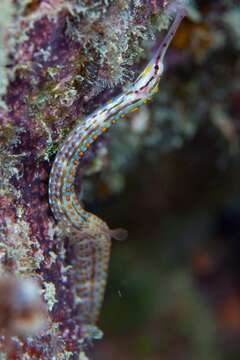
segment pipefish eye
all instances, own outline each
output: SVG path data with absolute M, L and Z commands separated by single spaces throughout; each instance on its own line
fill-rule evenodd
M 155 68 L 155 70 L 159 70 L 159 67 L 156 63 Z

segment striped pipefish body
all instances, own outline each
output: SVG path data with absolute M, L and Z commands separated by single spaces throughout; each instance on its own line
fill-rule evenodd
M 111 243 L 111 238 L 122 238 L 123 232 L 115 230 L 110 230 L 106 223 L 96 216 L 84 210 L 79 202 L 74 186 L 75 179 L 77 170 L 81 163 L 81 161 L 93 142 L 97 141 L 98 137 L 104 133 L 120 119 L 130 112 L 135 110 L 155 94 L 158 88 L 158 84 L 163 71 L 163 60 L 167 49 L 185 13 L 180 12 L 176 16 L 160 46 L 153 57 L 144 70 L 126 92 L 123 93 L 111 100 L 88 116 L 70 132 L 58 153 L 52 166 L 49 183 L 49 199 L 52 211 L 56 220 L 71 227 L 75 231 L 79 231 L 80 236 L 79 245 L 79 259 L 80 263 L 85 259 L 89 260 L 87 268 L 82 267 L 79 271 L 79 296 L 82 300 L 82 318 L 84 323 L 91 324 L 95 324 L 98 318 L 105 290 Z

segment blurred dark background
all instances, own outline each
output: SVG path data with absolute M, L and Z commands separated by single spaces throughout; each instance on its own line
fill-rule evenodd
M 239 54 L 240 44 L 240 8 L 236 1 L 199 1 L 191 4 L 188 17 L 179 30 L 167 58 L 167 69 L 162 81 L 159 94 L 153 103 L 122 125 L 110 139 L 111 166 L 106 169 L 106 173 L 96 177 L 94 185 L 97 189 L 98 202 L 88 204 L 89 208 L 106 220 L 113 227 L 123 226 L 130 234 L 125 242 L 114 241 L 110 267 L 109 280 L 100 325 L 104 332 L 104 339 L 94 348 L 94 360 L 120 359 L 171 360 L 240 360 L 240 198 L 239 141 L 240 89 L 239 84 L 240 62 Z

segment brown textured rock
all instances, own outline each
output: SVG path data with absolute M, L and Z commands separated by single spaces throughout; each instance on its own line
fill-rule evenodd
M 12 286 L 19 283 L 24 287 L 24 277 L 32 278 L 40 284 L 43 290 L 43 297 L 48 313 L 44 332 L 33 333 L 25 326 L 24 334 L 19 335 L 11 321 L 11 316 L 0 324 L 3 334 L 1 339 L 2 349 L 9 359 L 78 359 L 83 345 L 82 337 L 86 335 L 86 330 L 80 326 L 78 309 L 74 301 L 74 271 L 70 271 L 72 265 L 77 263 L 68 239 L 63 237 L 56 225 L 49 209 L 48 200 L 48 179 L 52 155 L 56 152 L 59 143 L 81 115 L 91 110 L 107 98 L 109 90 L 104 92 L 100 99 L 97 95 L 106 87 L 122 84 L 131 73 L 129 68 L 141 49 L 139 45 L 142 38 L 150 37 L 154 27 L 151 22 L 157 10 L 163 7 L 162 2 L 148 1 L 126 1 L 108 2 L 52 0 L 11 1 L 4 0 L 0 5 L 2 22 L 0 43 L 2 51 L 0 65 L 0 71 L 2 75 L 0 113 L 1 178 L 0 185 L 0 268 L 1 276 L 11 276 Z M 11 300 L 7 311 L 11 311 Z M 5 301 L 1 300 L 1 307 Z

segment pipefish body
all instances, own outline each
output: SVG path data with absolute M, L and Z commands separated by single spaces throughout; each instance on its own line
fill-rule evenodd
M 159 81 L 164 69 L 163 61 L 166 51 L 182 20 L 185 15 L 184 11 L 179 11 L 174 20 L 160 46 L 153 57 L 144 70 L 127 90 L 127 91 L 112 99 L 81 121 L 70 133 L 57 154 L 52 166 L 49 183 L 49 200 L 52 211 L 56 220 L 79 232 L 80 238 L 78 245 L 78 253 L 80 268 L 78 270 L 78 295 L 81 300 L 81 319 L 83 324 L 94 325 L 97 321 L 103 300 L 107 277 L 111 243 L 111 238 L 121 238 L 124 232 L 117 230 L 110 230 L 106 223 L 95 215 L 90 213 L 83 208 L 79 202 L 75 189 L 74 183 L 77 171 L 86 153 L 93 143 L 97 141 L 98 137 L 103 134 L 120 119 L 128 113 L 132 111 L 136 111 L 140 105 L 147 102 L 157 91 Z

